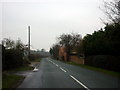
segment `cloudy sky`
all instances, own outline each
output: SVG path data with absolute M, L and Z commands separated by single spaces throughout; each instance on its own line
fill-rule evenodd
M 102 1 L 104 0 L 10 0 L 5 0 L 0 3 L 0 13 L 2 10 L 2 14 L 0 14 L 0 17 L 2 21 L 0 21 L 0 27 L 2 27 L 2 38 L 10 38 L 14 40 L 16 40 L 19 38 L 24 42 L 22 43 L 27 44 L 28 40 L 27 39 L 28 35 L 27 28 L 29 24 L 31 27 L 31 44 L 34 49 L 41 49 L 43 48 L 47 50 L 56 42 L 56 37 L 64 33 L 69 33 L 73 32 L 81 34 L 83 36 L 87 35 L 85 34 L 90 34 L 104 26 L 105 25 L 101 22 L 100 18 L 104 18 L 103 12 L 98 8 L 102 5 Z

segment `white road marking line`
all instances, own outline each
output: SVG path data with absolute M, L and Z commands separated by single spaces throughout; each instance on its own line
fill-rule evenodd
M 56 66 L 58 67 L 57 63 Z
M 51 62 L 58 67 L 58 65 L 50 60 L 49 61 Z M 62 68 L 60 66 L 60 68 L 63 72 L 67 72 Z
M 53 64 L 55 64 L 54 61 Z
M 50 62 L 52 61 L 50 60 L 49 60 Z
M 49 60 L 49 61 L 55 65 L 56 65 L 53 61 Z
M 76 81 L 78 83 L 84 87 L 85 89 L 90 90 L 89 88 L 79 81 L 74 77 L 71 75 L 69 76 Z
M 60 66 L 60 68 L 63 72 L 67 72 L 62 68 Z

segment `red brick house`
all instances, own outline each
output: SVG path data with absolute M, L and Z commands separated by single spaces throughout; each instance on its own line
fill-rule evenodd
M 62 60 L 67 61 L 67 57 L 66 48 L 67 47 L 61 46 L 59 48 L 59 60 Z
M 69 57 L 69 61 L 71 61 L 78 64 L 84 64 L 84 58 L 77 54 L 78 53 L 74 51 L 73 53 L 72 51 Z M 59 60 L 62 60 L 67 61 L 67 56 L 66 47 L 62 46 L 61 46 L 59 48 Z

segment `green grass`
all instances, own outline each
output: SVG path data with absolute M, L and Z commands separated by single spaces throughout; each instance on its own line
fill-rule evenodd
M 13 88 L 17 87 L 17 86 L 20 82 L 21 81 L 25 78 L 22 76 L 10 74 L 3 74 L 2 77 L 2 88 Z
M 81 64 L 77 64 L 73 62 L 68 62 L 66 63 L 74 65 L 84 68 L 95 71 L 102 72 L 106 74 L 118 77 L 120 77 L 120 73 L 118 72 L 111 71 L 103 69 L 90 66 Z
M 22 67 L 16 68 L 8 70 L 4 72 L 3 71 L 2 78 L 2 88 L 13 88 L 17 87 L 20 82 L 21 81 L 26 77 L 18 75 L 11 74 L 8 72 L 13 72 L 22 71 L 33 70 L 33 67 L 29 66 L 24 66 Z
M 15 68 L 7 71 L 9 72 L 13 72 L 22 71 L 33 70 L 33 67 L 29 66 L 22 66 L 24 67 Z
M 33 67 L 29 66 L 22 66 L 22 67 L 11 69 L 4 72 L 3 71 L 2 78 L 2 88 L 15 88 L 20 84 L 22 80 L 24 80 L 25 77 L 23 76 L 11 74 L 11 72 L 25 71 L 29 70 L 33 70 Z
M 40 59 L 35 59 L 34 62 L 40 62 L 42 60 Z

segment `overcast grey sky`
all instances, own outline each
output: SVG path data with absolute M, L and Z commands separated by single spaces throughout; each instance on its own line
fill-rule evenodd
M 27 30 L 27 26 L 30 25 L 31 27 L 31 45 L 32 45 L 34 49 L 41 49 L 43 48 L 47 50 L 56 42 L 56 37 L 57 37 L 63 33 L 69 33 L 73 32 L 81 34 L 83 36 L 87 35 L 85 34 L 90 34 L 104 26 L 100 19 L 101 18 L 103 18 L 103 13 L 99 8 L 102 4 L 102 0 L 28 0 L 10 0 L 13 2 L 7 1 L 9 0 L 4 0 L 4 2 L 2 2 L 2 8 L 0 3 L 0 11 L 2 10 L 2 14 L 0 16 L 2 15 L 2 21 L 1 23 L 0 21 L 0 26 L 2 22 L 2 39 L 3 38 L 9 38 L 9 37 L 14 40 L 16 40 L 19 38 L 24 42 L 22 43 L 27 44 L 28 40 Z

